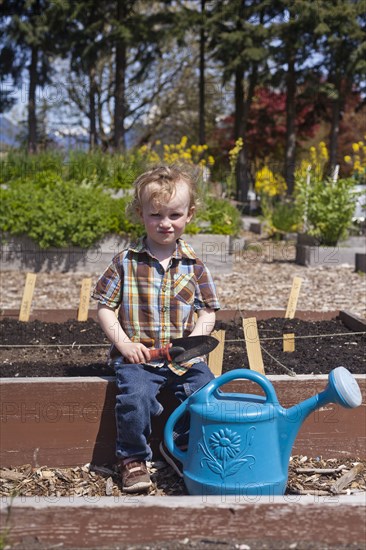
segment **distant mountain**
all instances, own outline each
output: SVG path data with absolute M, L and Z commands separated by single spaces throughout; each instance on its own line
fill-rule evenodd
M 19 127 L 4 116 L 4 115 L 0 114 L 0 148 L 5 147 L 15 147 L 19 145 L 19 140 L 18 142 L 17 136 L 20 131 Z
M 80 149 L 87 150 L 89 146 L 89 141 L 87 132 L 81 128 L 70 128 L 64 127 L 63 129 L 54 131 L 49 134 L 50 140 L 58 146 L 67 149 L 65 150 L 74 149 Z
M 89 143 L 88 132 L 84 129 L 80 127 L 74 128 L 63 127 L 62 129 L 50 132 L 48 136 L 54 144 L 67 150 L 77 148 L 87 150 L 89 147 Z M 0 150 L 12 147 L 16 147 L 20 145 L 20 141 L 17 137 L 20 133 L 21 130 L 19 126 L 10 121 L 6 116 L 0 114 Z M 126 139 L 127 149 L 128 149 L 134 146 L 138 140 L 140 132 L 133 129 L 131 129 L 126 132 Z

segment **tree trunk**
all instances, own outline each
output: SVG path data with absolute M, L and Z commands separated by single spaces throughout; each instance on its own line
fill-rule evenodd
M 205 129 L 205 42 L 206 38 L 205 33 L 205 6 L 206 0 L 201 0 L 201 17 L 200 40 L 199 69 L 199 144 L 204 145 L 206 140 Z
M 116 64 L 115 87 L 115 98 L 114 121 L 114 147 L 116 151 L 124 152 L 126 147 L 125 138 L 126 97 L 125 80 L 126 76 L 127 56 L 127 49 L 126 44 L 123 38 L 118 37 L 116 44 Z M 124 0 L 117 0 L 117 18 L 118 24 L 122 25 L 125 19 L 124 6 Z
M 97 130 L 96 121 L 96 105 L 95 101 L 96 95 L 95 69 L 96 68 L 91 67 L 89 71 L 89 119 L 90 123 L 89 128 L 89 146 L 90 150 L 94 149 L 98 142 Z
M 37 76 L 38 48 L 38 46 L 32 46 L 31 51 L 31 60 L 29 68 L 29 87 L 28 110 L 28 153 L 37 153 L 37 127 L 36 104 L 36 90 L 38 77 Z
M 258 74 L 257 65 L 253 64 L 252 72 L 249 76 L 249 85 L 246 97 L 244 100 L 243 75 L 243 70 L 236 71 L 235 90 L 235 122 L 234 131 L 235 139 L 242 138 L 244 145 L 239 154 L 236 169 L 237 193 L 237 200 L 243 202 L 247 201 L 251 182 L 250 173 L 250 169 L 248 165 L 247 148 L 245 143 L 248 124 L 249 115 L 257 81 Z
M 294 53 L 291 45 L 289 45 L 288 64 L 288 69 L 286 79 L 286 138 L 285 161 L 285 178 L 287 186 L 287 194 L 290 195 L 293 193 L 294 187 L 295 161 L 296 157 L 296 77 Z
M 337 164 L 338 138 L 339 134 L 339 130 L 341 111 L 341 101 L 342 103 L 341 94 L 342 94 L 341 87 L 341 78 L 337 75 L 335 80 L 336 92 L 336 96 L 333 100 L 331 106 L 332 109 L 331 114 L 331 128 L 330 133 L 329 156 L 329 170 L 332 175 Z

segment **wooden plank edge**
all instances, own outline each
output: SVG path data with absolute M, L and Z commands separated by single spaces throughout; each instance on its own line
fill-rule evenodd
M 342 309 L 339 313 L 339 318 L 346 327 L 351 330 L 355 332 L 361 332 L 366 330 L 366 319 L 362 319 L 362 318 L 352 313 Z
M 219 311 L 215 314 L 218 320 L 227 321 L 232 321 L 239 320 L 244 317 L 255 317 L 260 320 L 278 317 L 279 318 L 285 318 L 286 309 L 262 310 L 238 310 L 224 309 Z M 71 319 L 76 321 L 78 309 L 34 309 L 31 313 L 30 320 L 38 320 L 48 322 L 63 322 Z M 340 310 L 317 311 L 313 310 L 296 310 L 296 318 L 303 320 L 327 320 L 336 319 L 341 314 Z M 18 318 L 19 314 L 19 309 L 0 309 L 0 320 L 7 318 Z M 89 309 L 89 318 L 96 319 L 97 315 L 96 307 Z M 362 321 L 366 324 L 366 320 Z
M 25 541 L 31 537 L 47 547 L 62 543 L 63 548 L 109 547 L 113 544 L 134 544 L 171 542 L 179 540 L 179 526 L 184 525 L 184 537 L 192 541 L 198 541 L 207 538 L 218 541 L 244 541 L 249 545 L 256 542 L 307 543 L 317 548 L 320 544 L 357 545 L 361 548 L 365 540 L 366 526 L 364 521 L 365 507 L 365 495 L 326 497 L 289 495 L 281 497 L 253 498 L 243 496 L 240 501 L 237 496 L 214 497 L 209 495 L 197 497 L 144 497 L 132 495 L 118 499 L 111 497 L 98 497 L 88 502 L 83 498 L 62 497 L 51 502 L 46 498 L 28 497 L 3 500 L 0 512 L 3 527 L 8 526 L 8 542 L 13 544 Z M 122 517 L 123 521 L 115 521 L 115 517 Z

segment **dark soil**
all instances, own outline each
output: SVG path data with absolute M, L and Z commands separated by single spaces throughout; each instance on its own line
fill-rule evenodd
M 25 323 L 9 318 L 0 321 L 1 344 L 0 351 L 0 377 L 77 376 L 113 376 L 113 370 L 107 364 L 109 344 L 96 321 L 79 322 L 72 320 L 62 323 L 49 323 L 34 321 Z M 365 334 L 352 332 L 338 319 L 327 321 L 305 321 L 294 319 L 274 318 L 257 322 L 266 374 L 286 374 L 290 370 L 297 374 L 327 374 L 336 366 L 344 366 L 354 374 L 366 373 Z M 226 337 L 223 366 L 223 372 L 236 368 L 249 368 L 242 326 L 240 320 L 235 324 L 217 323 L 217 328 L 226 329 Z M 295 352 L 287 353 L 282 350 L 282 338 L 284 333 L 295 333 Z

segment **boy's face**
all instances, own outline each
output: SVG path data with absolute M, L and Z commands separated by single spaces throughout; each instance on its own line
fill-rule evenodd
M 142 195 L 142 209 L 140 214 L 146 230 L 148 243 L 149 246 L 165 246 L 173 245 L 178 238 L 182 235 L 187 224 L 192 218 L 194 207 L 190 207 L 190 198 L 188 186 L 185 181 L 181 180 L 176 183 L 175 192 L 168 201 L 162 204 L 151 200 L 151 191 L 155 190 L 156 184 L 149 184 Z

